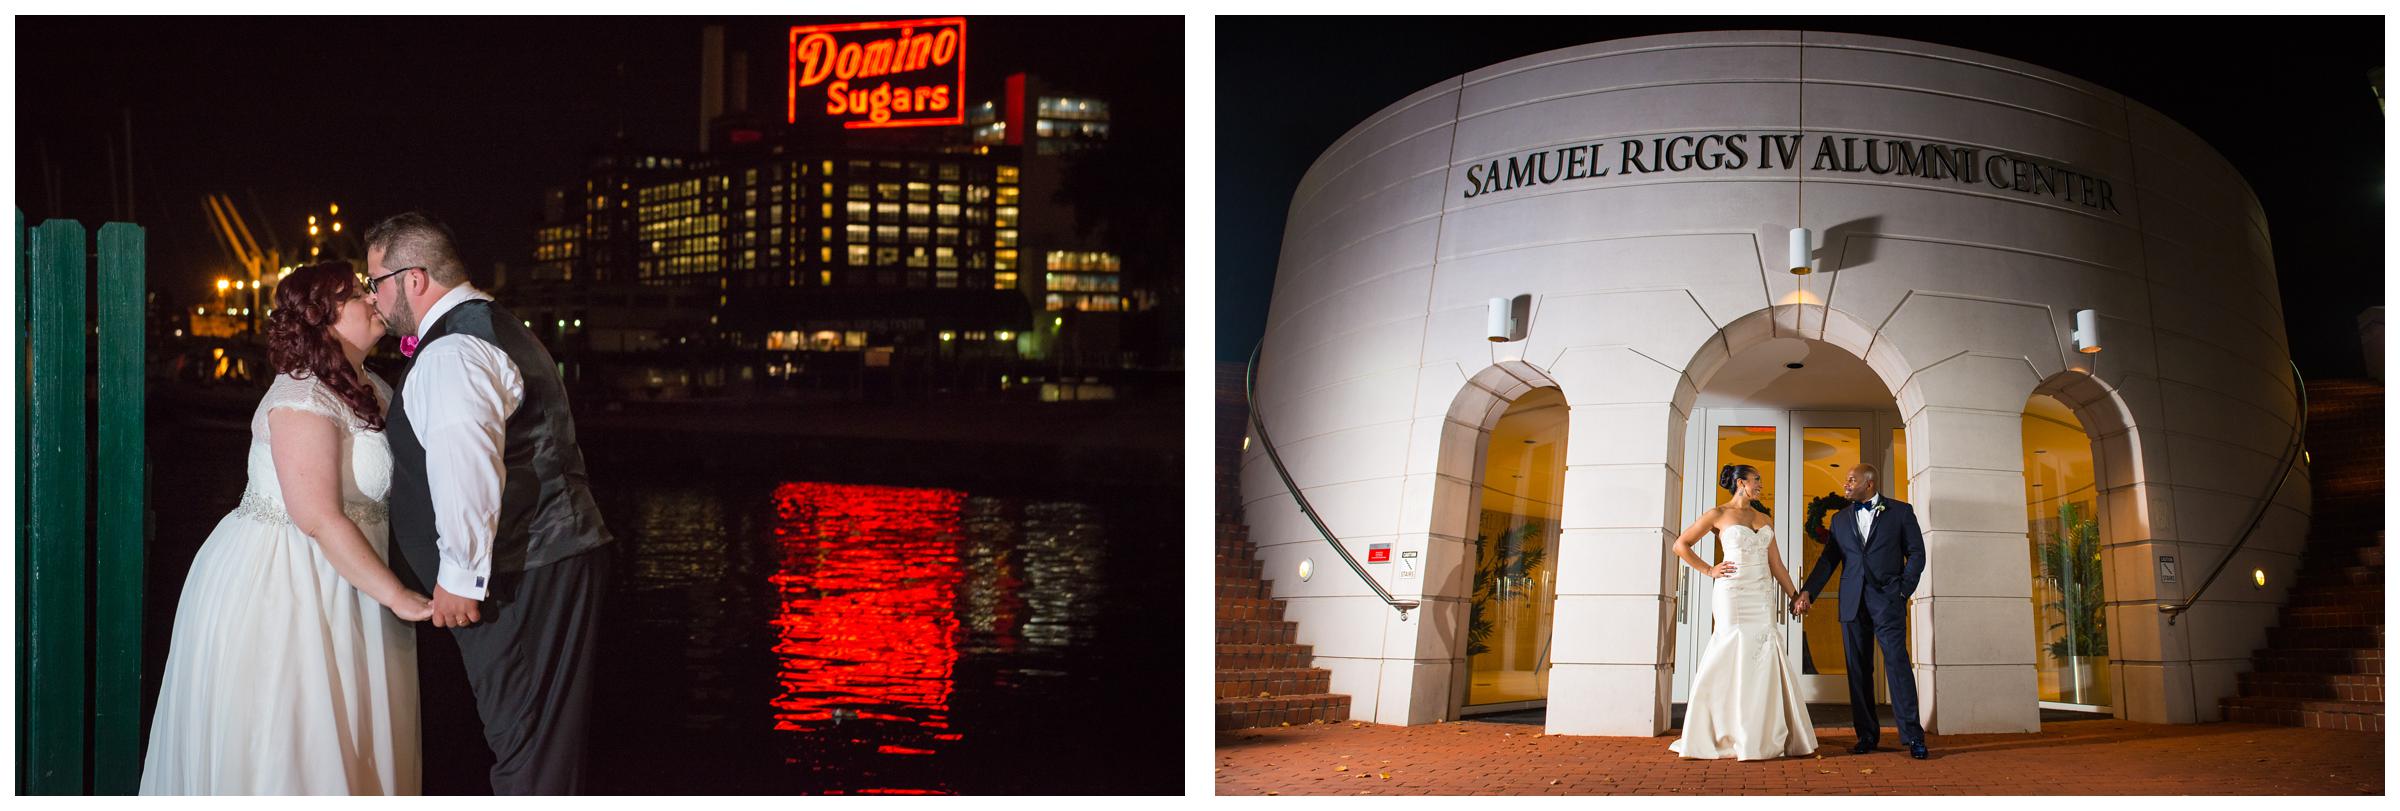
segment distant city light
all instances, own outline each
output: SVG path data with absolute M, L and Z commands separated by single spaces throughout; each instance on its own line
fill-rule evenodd
M 955 332 L 946 330 L 939 333 L 939 337 L 942 342 L 949 342 L 953 340 L 955 336 Z

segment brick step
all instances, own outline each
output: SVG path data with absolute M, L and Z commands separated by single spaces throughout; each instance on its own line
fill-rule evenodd
M 1220 578 L 1232 578 L 1259 579 L 1263 570 L 1263 562 L 1253 559 L 1247 560 L 1218 557 L 1216 564 L 1216 576 Z
M 1257 578 L 1229 578 L 1220 576 L 1216 578 L 1215 595 L 1220 598 L 1238 598 L 1261 599 L 1271 598 L 1271 583 Z
M 2321 569 L 2344 568 L 2356 566 L 2379 567 L 2384 564 L 2385 548 L 2381 542 L 2348 544 L 2328 539 L 2317 539 L 2310 542 L 2304 553 L 2303 574 L 2314 573 Z
M 1232 620 L 1220 618 L 1215 621 L 1215 643 L 1220 644 L 1293 645 L 1297 622 L 1273 620 Z
M 2381 650 L 2384 636 L 2382 624 L 2368 626 L 2316 627 L 2277 627 L 2268 629 L 2267 638 L 2270 649 L 2353 648 Z
M 1264 620 L 1279 621 L 1283 619 L 1286 604 L 1283 600 L 1221 597 L 1216 600 L 1215 617 L 1220 620 Z
M 2309 549 L 2299 563 L 2299 576 L 2325 576 L 2329 578 L 2349 578 L 2353 568 L 2384 573 L 2381 561 L 2371 564 L 2366 559 L 2383 557 L 2382 547 L 2348 547 L 2344 549 L 2331 549 Z M 2366 549 L 2376 549 L 2376 552 L 2366 552 Z
M 1253 670 L 1220 670 L 1215 673 L 1216 699 L 1255 698 L 1268 698 L 1279 696 L 1325 695 L 1329 692 L 1330 671 L 1320 668 L 1280 668 Z
M 2254 670 L 2260 671 L 2328 673 L 2335 674 L 2384 675 L 2384 654 L 2383 650 L 2313 648 L 2291 648 L 2287 649 L 2262 649 L 2253 651 Z
M 1216 729 L 1225 730 L 1307 724 L 1317 722 L 1333 723 L 1350 720 L 1350 696 L 1325 694 L 1250 698 L 1219 699 L 1216 703 Z
M 2383 706 L 2381 702 L 2347 701 L 2274 697 L 2236 696 L 2220 700 L 2227 721 L 2382 733 Z
M 1290 644 L 1217 644 L 1216 649 L 1215 670 L 1278 669 L 1313 667 L 1313 646 Z
M 2300 575 L 2297 585 L 2303 587 L 2323 585 L 2356 585 L 2379 584 L 2383 582 L 2383 574 L 2380 567 L 2366 566 L 2346 566 L 2341 568 Z
M 2359 585 L 2319 586 L 2308 588 L 2294 588 L 2288 596 L 2292 606 L 2383 606 L 2385 602 L 2384 588 L 2379 584 Z
M 2278 697 L 2379 702 L 2383 700 L 2383 676 L 2371 674 L 2342 674 L 2295 672 L 2245 672 L 2239 674 L 2239 694 L 2243 696 Z
M 2295 628 L 2309 628 L 2375 626 L 2382 624 L 2384 616 L 2384 606 L 2378 604 L 2287 606 L 2279 612 L 2280 626 Z

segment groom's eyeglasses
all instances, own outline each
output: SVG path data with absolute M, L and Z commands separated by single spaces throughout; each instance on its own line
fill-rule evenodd
M 425 270 L 423 266 L 412 266 L 391 271 L 379 276 L 371 276 L 366 279 L 366 290 L 370 296 L 374 295 L 381 281 L 412 270 Z

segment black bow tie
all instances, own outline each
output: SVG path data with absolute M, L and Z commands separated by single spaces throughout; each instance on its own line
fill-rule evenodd
M 1874 504 L 1870 501 L 1852 501 L 1853 506 L 1862 509 L 1870 509 Z

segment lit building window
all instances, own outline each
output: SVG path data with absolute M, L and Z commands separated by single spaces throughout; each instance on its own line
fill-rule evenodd
M 872 204 L 864 202 L 849 202 L 846 206 L 846 212 L 849 220 L 856 222 L 868 222 L 872 216 Z
M 1018 204 L 1019 198 L 1018 186 L 1000 186 L 996 198 L 999 204 L 1005 206 Z
M 995 245 L 997 247 L 1008 248 L 1017 246 L 1018 233 L 1016 229 L 1001 229 L 997 231 Z
M 847 240 L 852 243 L 862 243 L 870 241 L 869 233 L 871 226 L 859 223 L 852 223 L 845 226 Z
M 870 263 L 871 247 L 864 244 L 853 244 L 848 247 L 848 264 L 855 266 L 864 266 Z
M 1015 227 L 1018 223 L 1019 207 L 1012 205 L 996 206 L 994 225 L 1001 227 Z
M 999 165 L 997 169 L 997 182 L 1003 184 L 1014 184 L 1019 182 L 1019 171 L 1018 167 L 1007 165 Z
M 1003 249 L 996 252 L 994 268 L 998 270 L 1015 270 L 1017 266 L 1018 252 L 1014 249 Z
M 994 289 L 1012 290 L 1017 287 L 1018 275 L 1013 272 L 998 272 L 993 275 Z
M 942 225 L 955 225 L 959 222 L 960 205 L 946 203 L 935 205 L 935 214 L 937 222 Z
M 930 229 L 925 226 L 909 226 L 906 230 L 908 242 L 914 244 L 924 244 L 930 240 Z
M 935 266 L 939 268 L 956 268 L 958 264 L 955 248 L 946 247 L 936 247 L 935 252 Z M 955 279 L 955 273 L 950 275 Z M 946 287 L 955 285 L 943 285 Z

